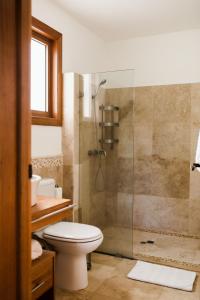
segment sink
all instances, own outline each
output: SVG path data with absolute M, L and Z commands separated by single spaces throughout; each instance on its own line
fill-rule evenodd
M 36 203 L 37 198 L 37 194 L 39 183 L 41 179 L 41 177 L 37 175 L 32 175 L 31 182 L 31 206 L 35 205 Z

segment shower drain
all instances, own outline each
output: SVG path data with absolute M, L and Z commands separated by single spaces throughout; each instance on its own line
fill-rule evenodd
M 139 243 L 144 244 L 154 244 L 154 241 L 152 240 L 148 240 L 146 241 L 142 241 Z

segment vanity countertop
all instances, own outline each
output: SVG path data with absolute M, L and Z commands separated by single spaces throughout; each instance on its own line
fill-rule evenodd
M 72 215 L 72 209 L 67 210 L 63 210 L 68 206 L 72 204 L 72 200 L 68 199 L 59 199 L 51 197 L 42 196 L 38 196 L 37 199 L 37 203 L 31 208 L 32 220 L 32 231 L 35 231 L 39 229 L 52 223 L 60 221 L 64 218 L 69 217 Z

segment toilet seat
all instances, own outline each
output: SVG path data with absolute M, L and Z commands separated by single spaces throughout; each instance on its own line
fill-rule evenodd
M 46 228 L 43 233 L 44 237 L 51 239 L 59 240 L 65 242 L 80 243 L 84 243 L 94 241 L 99 239 L 102 237 L 102 233 L 100 229 L 94 226 L 90 225 L 68 222 L 59 222 Z

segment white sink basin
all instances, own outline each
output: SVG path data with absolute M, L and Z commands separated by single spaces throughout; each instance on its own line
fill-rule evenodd
M 31 182 L 31 206 L 32 206 L 36 204 L 37 196 L 36 198 L 37 194 L 39 183 L 41 179 L 41 177 L 37 175 L 32 175 Z

